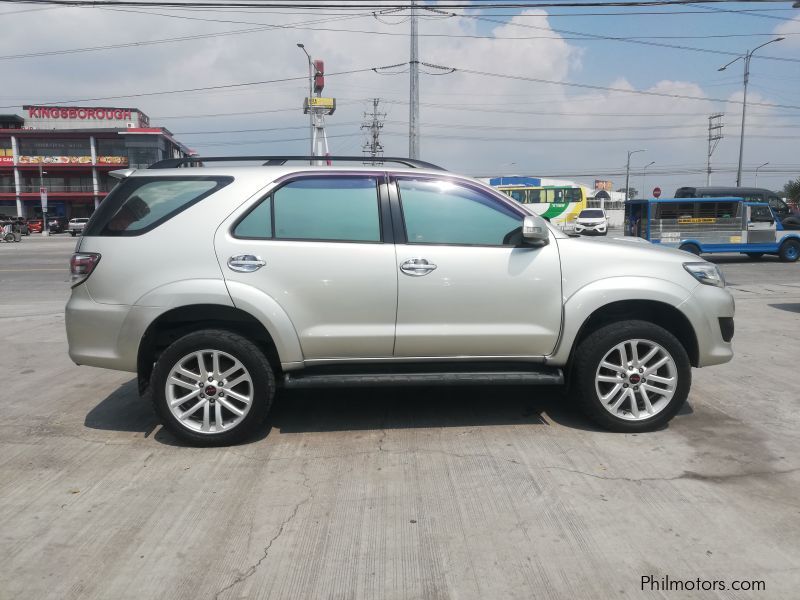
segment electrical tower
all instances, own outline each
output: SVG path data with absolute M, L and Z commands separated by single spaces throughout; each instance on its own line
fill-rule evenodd
M 712 171 L 711 166 L 711 157 L 719 142 L 723 137 L 722 131 L 723 127 L 722 118 L 725 113 L 715 113 L 708 117 L 709 122 L 708 129 L 708 142 L 707 165 L 707 177 L 706 186 L 710 185 L 710 176 Z
M 370 160 L 365 160 L 365 165 L 382 165 L 383 147 L 380 141 L 380 131 L 384 125 L 383 119 L 386 117 L 386 113 L 379 113 L 378 108 L 380 99 L 375 97 L 372 101 L 372 113 L 363 112 L 364 120 L 360 128 L 367 131 L 367 138 L 362 148 L 365 155 L 370 157 Z

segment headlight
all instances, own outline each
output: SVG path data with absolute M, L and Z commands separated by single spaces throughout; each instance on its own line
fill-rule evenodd
M 683 267 L 702 284 L 710 285 L 718 287 L 725 287 L 725 281 L 722 272 L 717 265 L 706 262 L 690 262 L 688 263 L 683 263 Z

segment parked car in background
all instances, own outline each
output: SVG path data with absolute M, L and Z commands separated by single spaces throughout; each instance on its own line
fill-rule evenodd
M 55 234 L 60 233 L 64 233 L 67 229 L 68 222 L 65 217 L 55 217 L 48 220 L 48 226 L 49 232 Z
M 578 215 L 574 224 L 574 232 L 578 234 L 587 235 L 607 235 L 608 227 L 608 218 L 604 209 L 598 208 L 583 209 Z
M 90 220 L 87 218 L 74 218 L 69 221 L 68 229 L 71 236 L 81 235 L 83 233 L 86 223 Z
M 78 364 L 137 372 L 140 392 L 147 391 L 164 424 L 180 439 L 199 446 L 240 442 L 263 423 L 277 387 L 316 389 L 358 386 L 565 384 L 590 417 L 609 430 L 631 433 L 661 428 L 681 409 L 690 390 L 691 368 L 725 363 L 733 357 L 734 304 L 718 266 L 677 250 L 608 239 L 594 241 L 569 236 L 497 189 L 416 160 L 382 158 L 383 167 L 341 168 L 336 156 L 328 159 L 338 166 L 285 165 L 297 157 L 258 157 L 259 167 L 218 165 L 228 159 L 165 159 L 147 169 L 115 173 L 123 178 L 99 207 L 71 257 L 72 293 L 65 312 L 70 357 Z M 178 169 L 191 161 L 205 166 Z
M 42 219 L 28 219 L 27 221 L 29 233 L 40 233 L 43 231 L 43 227 L 44 223 Z

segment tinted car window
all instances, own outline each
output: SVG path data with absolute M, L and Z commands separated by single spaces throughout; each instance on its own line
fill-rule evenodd
M 305 178 L 290 182 L 273 193 L 274 233 L 276 238 L 281 239 L 375 242 L 380 241 L 380 221 L 376 178 L 363 176 L 317 177 Z
M 586 209 L 579 212 L 578 218 L 602 218 L 605 216 L 602 209 Z
M 423 180 L 399 179 L 398 184 L 408 243 L 478 245 L 498 246 L 511 244 L 511 236 L 521 227 L 522 217 L 496 199 L 467 187 L 442 180 Z
M 234 230 L 234 236 L 242 238 L 271 238 L 273 235 L 272 225 L 271 196 L 263 200 L 238 223 Z
M 133 177 L 125 180 L 116 187 L 103 202 L 87 224 L 85 236 L 130 236 L 139 235 L 153 229 L 182 211 L 233 181 L 231 177 Z

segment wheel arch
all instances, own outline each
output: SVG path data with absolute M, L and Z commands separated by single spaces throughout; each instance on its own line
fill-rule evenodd
M 602 306 L 593 311 L 580 327 L 571 348 L 570 355 L 570 361 L 580 343 L 590 334 L 600 328 L 611 323 L 627 320 L 640 320 L 650 322 L 663 328 L 673 334 L 680 342 L 686 351 L 691 365 L 697 367 L 699 360 L 699 349 L 697 337 L 690 321 L 680 310 L 670 304 L 654 300 L 620 300 Z
M 568 297 L 564 303 L 562 331 L 559 342 L 551 355 L 547 357 L 547 362 L 554 365 L 568 367 L 575 348 L 592 331 L 606 323 L 622 320 L 637 319 L 649 321 L 662 326 L 675 335 L 686 349 L 693 367 L 699 363 L 700 350 L 697 329 L 701 324 L 696 322 L 696 318 L 679 308 L 692 295 L 693 291 L 673 281 L 650 277 L 627 276 L 601 279 L 584 286 Z
M 274 338 L 261 321 L 249 313 L 239 308 L 216 304 L 193 304 L 173 308 L 159 315 L 147 328 L 140 342 L 137 355 L 137 369 L 139 390 L 142 394 L 148 387 L 154 364 L 162 352 L 173 342 L 186 334 L 205 329 L 223 329 L 235 332 L 254 342 L 264 353 L 276 374 L 281 371 L 281 357 Z

